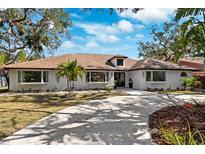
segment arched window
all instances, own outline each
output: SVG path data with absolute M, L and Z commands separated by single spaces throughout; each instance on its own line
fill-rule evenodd
M 187 77 L 187 73 L 186 72 L 182 72 L 181 75 L 181 77 Z

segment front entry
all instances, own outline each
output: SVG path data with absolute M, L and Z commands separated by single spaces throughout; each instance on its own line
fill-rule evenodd
M 115 83 L 117 87 L 125 87 L 125 73 L 123 72 L 114 72 L 114 77 Z

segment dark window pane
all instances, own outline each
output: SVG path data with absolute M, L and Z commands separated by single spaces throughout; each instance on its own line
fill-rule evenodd
M 164 71 L 153 71 L 153 81 L 166 81 L 166 76 Z
M 26 71 L 22 72 L 22 78 L 23 82 L 41 82 L 41 71 Z
M 91 82 L 105 82 L 105 73 L 103 72 L 91 72 Z
M 123 66 L 123 59 L 117 59 L 117 66 Z
M 148 71 L 146 73 L 146 81 L 151 81 L 151 73 L 152 72 Z
M 47 83 L 48 81 L 48 76 L 49 72 L 48 71 L 44 71 L 43 74 L 43 82 Z
M 86 75 L 86 82 L 90 82 L 90 72 L 87 72 Z
M 187 73 L 186 72 L 182 72 L 181 75 L 181 77 L 187 77 Z
M 21 83 L 21 71 L 18 71 L 18 83 Z

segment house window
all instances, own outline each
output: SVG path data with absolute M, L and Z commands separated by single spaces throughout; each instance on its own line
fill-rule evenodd
M 21 71 L 18 71 L 18 83 L 21 83 Z
M 151 81 L 151 71 L 147 71 L 146 74 L 146 80 L 147 82 Z
M 90 82 L 90 72 L 87 72 L 86 75 L 86 82 Z
M 32 83 L 36 82 L 47 83 L 48 81 L 48 71 L 18 71 L 18 82 L 20 83 L 24 82 L 22 83 Z
M 109 80 L 109 72 L 106 73 L 106 79 L 108 83 Z
M 123 66 L 123 59 L 117 59 L 117 66 Z
M 22 82 L 41 82 L 41 71 L 23 71 L 22 74 Z
M 91 72 L 91 82 L 105 82 L 105 76 L 106 76 L 104 72 Z
M 43 71 L 43 81 L 44 83 L 48 83 L 48 71 Z
M 153 81 L 166 81 L 166 78 L 165 71 L 153 71 Z
M 164 71 L 147 71 L 146 74 L 146 81 L 149 82 L 161 82 L 166 81 L 166 72 Z
M 183 77 L 187 77 L 188 76 L 186 72 L 182 72 L 180 76 Z

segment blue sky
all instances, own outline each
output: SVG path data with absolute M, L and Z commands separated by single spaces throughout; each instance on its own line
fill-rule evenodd
M 93 9 L 90 11 L 84 12 L 80 9 L 66 9 L 67 12 L 69 12 L 73 24 L 70 30 L 71 39 L 64 41 L 61 47 L 56 51 L 54 55 L 59 55 L 71 53 L 88 53 L 111 54 L 122 54 L 128 56 L 132 58 L 138 58 L 138 54 L 136 42 L 140 40 L 146 41 L 151 39 L 150 32 L 150 27 L 154 25 L 161 25 L 165 22 L 170 20 L 173 17 L 175 9 L 166 9 L 148 8 L 142 10 L 136 14 L 132 13 L 130 9 L 122 13 L 116 12 L 115 10 L 111 16 L 108 11 L 104 10 L 104 12 Z

